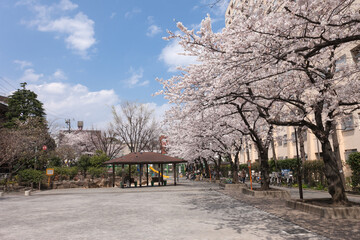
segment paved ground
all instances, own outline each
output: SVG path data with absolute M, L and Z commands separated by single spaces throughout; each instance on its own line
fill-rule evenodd
M 185 182 L 177 186 L 135 188 L 131 189 L 108 188 L 98 189 L 74 189 L 43 191 L 28 197 L 20 195 L 6 195 L 0 199 L 0 239 L 138 239 L 192 239 L 297 239 L 325 239 L 325 238 L 287 221 L 235 199 L 220 192 L 219 188 L 213 184 L 194 182 Z
M 240 201 L 283 219 L 286 221 L 291 222 L 310 231 L 334 240 L 353 239 L 360 239 L 360 219 L 330 219 L 322 218 L 316 215 L 288 208 L 284 200 L 278 199 L 268 199 L 256 198 L 232 191 L 219 190 L 219 191 Z M 330 194 L 326 191 L 306 190 L 304 192 L 304 199 L 315 198 L 329 198 Z M 293 199 L 299 199 L 298 188 L 291 188 L 281 187 L 281 189 L 287 190 L 290 192 Z M 348 198 L 352 201 L 356 202 L 360 202 L 360 195 L 347 194 Z

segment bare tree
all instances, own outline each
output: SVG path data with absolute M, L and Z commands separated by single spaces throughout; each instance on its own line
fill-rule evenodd
M 153 110 L 148 109 L 146 105 L 133 102 L 124 102 L 121 106 L 121 111 L 119 114 L 113 106 L 114 123 L 112 125 L 115 130 L 117 135 L 121 141 L 125 143 L 131 152 L 140 152 L 146 150 L 151 149 L 151 143 L 156 140 L 159 136 L 158 132 L 159 127 L 153 116 Z
M 95 146 L 96 150 L 99 150 L 103 152 L 111 159 L 115 158 L 121 151 L 124 147 L 123 141 L 116 138 L 117 134 L 113 126 L 110 126 L 109 128 L 103 131 L 97 131 L 93 130 L 92 132 L 89 132 L 89 137 L 93 145 Z

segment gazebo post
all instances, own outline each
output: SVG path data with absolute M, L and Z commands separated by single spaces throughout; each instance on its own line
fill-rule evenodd
M 131 187 L 131 164 L 129 164 L 129 187 Z
M 149 186 L 148 172 L 148 164 L 146 164 L 146 174 L 147 182 L 147 186 Z
M 142 181 L 141 176 L 142 178 L 142 165 L 140 162 L 140 164 L 139 168 L 140 166 L 139 171 L 140 169 L 139 174 L 140 172 L 139 181 L 139 187 L 142 187 L 141 179 Z
M 124 180 L 125 176 L 124 167 L 125 164 L 122 164 L 122 188 L 123 188 L 125 183 Z
M 113 187 L 115 187 L 115 164 L 112 164 L 113 174 Z
M 161 172 L 160 168 L 160 164 L 158 164 L 158 186 L 160 186 L 160 183 L 161 173 L 160 170 Z
M 164 164 L 162 164 L 162 173 L 163 179 L 162 177 L 163 184 L 164 186 Z
M 176 163 L 173 163 L 174 179 L 174 184 L 176 187 Z

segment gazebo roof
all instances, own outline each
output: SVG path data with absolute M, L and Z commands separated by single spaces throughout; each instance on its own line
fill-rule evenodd
M 110 160 L 104 163 L 105 164 L 159 164 L 178 163 L 183 163 L 188 161 L 181 159 L 172 157 L 158 153 L 152 152 L 137 152 L 135 153 L 131 153 L 121 157 Z

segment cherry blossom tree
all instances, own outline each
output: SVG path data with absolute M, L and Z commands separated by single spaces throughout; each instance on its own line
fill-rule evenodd
M 314 0 L 302 0 L 300 1 L 280 1 L 278 6 L 268 4 L 249 6 L 244 9 L 237 9 L 243 13 L 236 15 L 229 26 L 221 32 L 216 33 L 212 32 L 210 16 L 203 20 L 201 29 L 196 33 L 177 23 L 182 34 L 170 33 L 169 39 L 175 38 L 179 39 L 186 55 L 197 56 L 198 63 L 182 69 L 182 74 L 167 80 L 160 80 L 164 88 L 161 92 L 170 103 L 183 104 L 191 104 L 195 108 L 205 108 L 230 104 L 239 115 L 238 119 L 246 125 L 245 129 L 257 147 L 260 156 L 265 186 L 267 181 L 266 169 L 268 149 L 272 129 L 271 125 L 306 127 L 310 129 L 321 142 L 329 191 L 335 203 L 342 203 L 347 201 L 335 155 L 329 140 L 335 120 L 360 108 L 359 102 L 360 96 L 359 65 L 341 65 L 338 60 L 340 52 L 360 40 L 359 27 L 360 21 L 359 0 L 332 0 L 328 1 Z

